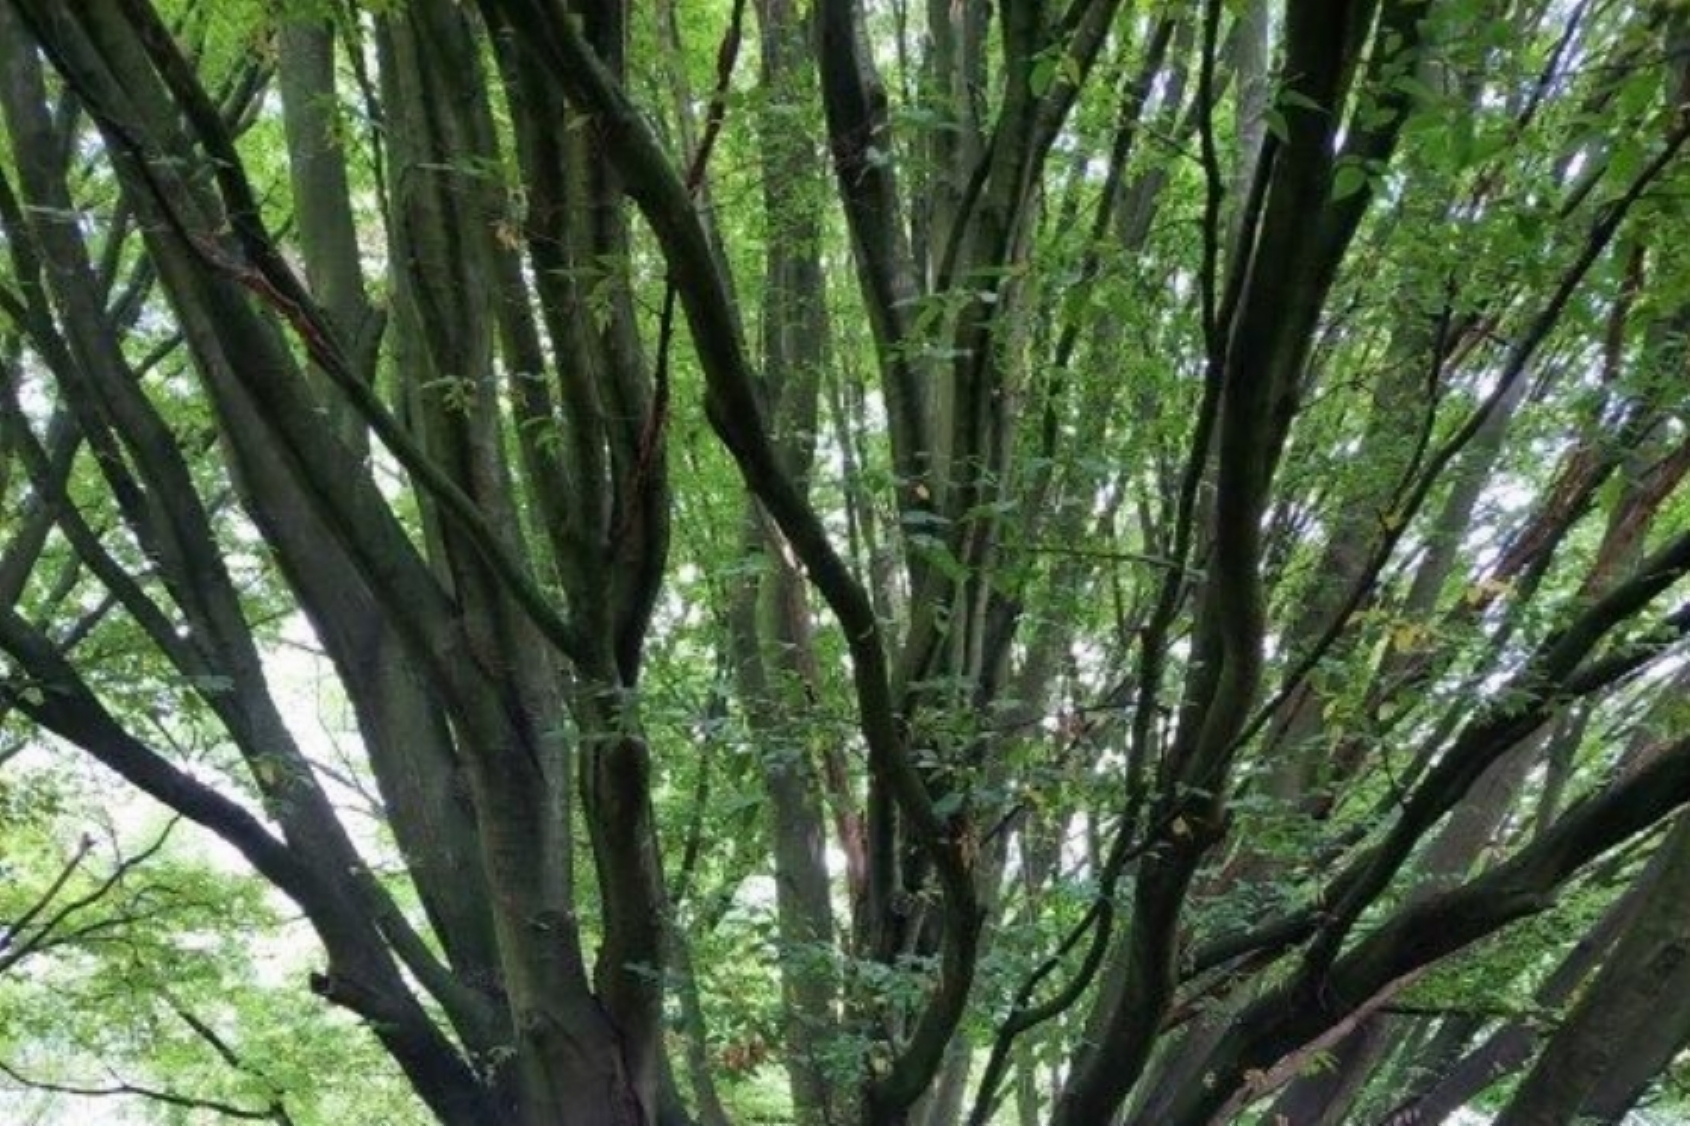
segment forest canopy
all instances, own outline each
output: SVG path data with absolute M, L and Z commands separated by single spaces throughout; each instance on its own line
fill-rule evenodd
M 1684 1106 L 1690 1021 L 1690 199 L 1690 7 L 1674 0 L 0 0 L 0 1118 L 49 1124 L 96 1109 L 118 1122 L 529 1126 L 1207 1126 L 1617 1123 Z

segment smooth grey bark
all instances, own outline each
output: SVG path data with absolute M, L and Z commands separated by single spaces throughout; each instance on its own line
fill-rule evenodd
M 825 1070 L 827 1040 L 834 1028 L 837 987 L 828 952 L 835 935 L 825 849 L 824 813 L 813 747 L 808 733 L 791 719 L 817 692 L 817 672 L 810 649 L 808 614 L 798 577 L 777 556 L 766 559 L 764 580 L 749 585 L 738 598 L 731 627 L 736 649 L 736 677 L 752 728 L 761 742 L 760 755 L 764 784 L 770 796 L 768 833 L 773 844 L 784 1017 L 789 1051 L 785 1060 L 794 1099 L 795 1120 L 805 1124 L 843 1121 L 846 1098 Z M 753 516 L 748 532 L 763 552 L 771 550 L 767 530 Z
M 920 1126 L 956 1126 L 960 1121 L 970 1076 L 973 1048 L 966 1037 L 958 1037 L 952 1042 L 933 1085 L 913 1109 L 912 1120 Z
M 277 40 L 277 87 L 281 98 L 295 221 L 307 285 L 323 306 L 325 315 L 350 348 L 349 363 L 367 382 L 371 380 L 385 316 L 369 301 L 347 171 L 344 130 L 340 116 L 335 69 L 335 33 L 330 23 L 287 22 L 280 26 Z M 346 442 L 355 449 L 367 449 L 367 430 L 349 405 L 325 394 L 325 404 Z
M 1556 1126 L 1579 1118 L 1612 1069 L 1619 1066 L 1623 1071 L 1603 1092 L 1606 1105 L 1596 1116 L 1607 1122 L 1619 1119 L 1645 1084 L 1637 1077 L 1651 1075 L 1678 1050 L 1690 1033 L 1684 990 L 1690 983 L 1690 818 L 1681 818 L 1660 847 L 1666 860 L 1652 882 L 1648 897 L 1557 1031 L 1547 1040 L 1535 1064 L 1497 1120 L 1499 1126 Z
M 1486 824 L 1494 824 L 1504 813 L 1514 794 L 1485 783 L 1511 763 L 1515 789 L 1524 780 L 1519 771 L 1530 764 L 1529 747 L 1523 746 L 1498 763 L 1465 799 L 1419 866 L 1432 881 L 1446 880 L 1482 847 Z M 1637 508 L 1650 506 L 1660 487 L 1653 475 L 1678 471 L 1670 455 L 1652 461 L 1654 473 L 1629 474 L 1582 586 L 1581 596 L 1594 598 L 1611 586 L 1617 576 L 1634 567 L 1642 546 L 1635 533 Z M 1323 1100 L 1312 1092 L 1319 1087 L 1331 1087 L 1352 1098 L 1361 1091 L 1351 1072 L 1366 1072 L 1389 1046 L 1374 1027 L 1360 1030 L 1376 1039 L 1374 1054 L 1346 1052 L 1345 1072 L 1295 1084 L 1276 1109 L 1293 1117 L 1337 1119 L 1348 1112 L 1348 1103 L 1342 1098 Z M 1544 831 L 1558 813 L 1560 778 L 1576 756 L 1589 728 L 1590 712 L 1585 708 L 1572 708 L 1538 736 L 1548 740 L 1542 754 L 1549 772 L 1535 820 L 1538 832 Z M 1575 520 L 1576 506 L 1549 505 L 1519 536 L 1543 554 L 1552 551 L 1562 532 L 1555 530 Z M 1582 445 L 1566 461 L 1573 466 L 1588 461 Z M 1565 495 L 1566 490 L 1555 489 L 1551 496 Z M 1519 563 L 1519 568 L 1544 565 Z
M 923 80 L 943 119 L 960 123 L 960 133 L 928 139 L 942 155 L 932 209 L 919 214 L 913 249 L 901 217 L 911 212 L 880 144 L 890 145 L 885 94 L 866 44 L 862 6 L 837 0 L 816 7 L 817 60 L 834 166 L 877 348 L 890 423 L 900 513 L 936 521 L 946 554 L 962 566 L 947 573 L 913 550 L 909 560 L 911 618 L 894 679 L 904 723 L 919 731 L 921 715 L 960 707 L 985 710 L 1000 691 L 1019 614 L 1013 598 L 993 579 L 1002 519 L 988 515 L 1009 474 L 1011 348 L 1005 325 L 1019 295 L 1005 267 L 1024 260 L 1034 200 L 1029 188 L 1072 104 L 1076 86 L 1060 83 L 1036 92 L 1030 82 L 1045 28 L 1036 5 L 1008 4 L 998 13 L 1003 72 L 990 144 L 981 144 L 975 123 L 984 71 L 985 5 L 930 6 L 937 37 Z M 960 870 L 874 786 L 872 771 L 867 814 L 867 876 L 855 923 L 859 946 L 887 965 L 906 954 L 939 954 L 942 974 L 924 1010 L 910 1020 L 907 1045 L 865 1096 L 866 1122 L 899 1122 L 939 1070 L 970 992 L 980 938 L 981 893 L 974 875 Z M 1083 76 L 1097 58 L 1117 4 L 1077 4 L 1067 46 Z M 944 765 L 970 766 L 987 752 L 983 742 L 960 737 L 920 748 L 934 763 L 921 780 L 942 796 L 950 785 Z M 935 870 L 945 896 L 933 927 L 897 906 L 906 896 L 919 895 Z M 922 291 L 960 299 L 934 330 L 917 331 Z M 882 1011 L 871 1016 L 889 1039 L 901 1039 L 906 1015 Z M 928 340 L 952 342 L 950 361 L 919 362 Z M 967 793 L 956 794 L 965 819 L 970 816 Z M 972 144 L 980 158 L 965 159 Z
M 330 537 L 289 482 L 285 467 L 261 447 L 231 451 L 267 484 L 249 489 L 248 505 L 272 537 L 284 542 L 277 555 L 348 691 L 399 846 L 416 871 L 415 886 L 454 967 L 469 983 L 493 995 L 497 976 L 485 881 L 476 857 L 474 811 L 464 798 L 462 770 L 447 722 L 393 629 L 386 623 L 357 572 L 339 553 L 322 549 Z M 371 374 L 381 315 L 368 302 L 333 107 L 333 36 L 327 25 L 287 25 L 282 29 L 278 67 L 302 255 L 313 292 L 320 294 L 332 321 L 371 355 L 359 365 Z M 348 404 L 330 407 L 345 441 L 356 451 L 367 446 L 367 432 Z M 266 506 L 284 504 L 284 512 L 267 517 Z M 497 1043 L 484 1043 L 476 1051 L 493 1051 Z
M 1247 276 L 1223 324 L 1212 271 L 1204 317 L 1210 379 L 1220 387 L 1213 525 L 1208 579 L 1198 599 L 1194 650 L 1199 672 L 1189 681 L 1150 817 L 1160 839 L 1140 864 L 1133 894 L 1133 924 L 1126 933 L 1120 991 L 1110 1000 L 1102 1036 L 1082 1052 L 1053 1119 L 1064 1126 L 1102 1121 L 1121 1106 L 1148 1061 L 1162 1016 L 1173 999 L 1179 922 L 1197 865 L 1222 832 L 1226 778 L 1247 713 L 1254 705 L 1262 670 L 1263 620 L 1260 531 L 1269 489 L 1299 393 L 1298 383 L 1319 314 L 1368 200 L 1327 201 L 1334 123 L 1373 27 L 1373 5 L 1310 5 L 1296 5 L 1287 13 L 1287 66 L 1318 113 L 1287 113 L 1291 160 L 1277 165 L 1267 188 L 1249 262 L 1233 265 Z M 1224 237 L 1214 206 L 1219 188 L 1211 132 L 1204 130 L 1210 204 L 1207 232 L 1211 272 Z M 1410 57 L 1417 48 L 1417 7 L 1388 4 L 1386 22 Z M 1397 132 L 1390 126 L 1347 139 L 1346 146 L 1390 156 Z M 1203 98 L 1212 82 L 1219 11 L 1210 9 L 1204 36 Z
M 1490 767 L 1469 792 L 1416 863 L 1413 875 L 1417 883 L 1407 898 L 1413 904 L 1462 881 L 1498 833 L 1530 771 L 1545 757 L 1549 731 L 1534 732 Z M 1308 1126 L 1336 1126 L 1350 1120 L 1354 1102 L 1360 1096 L 1370 1075 L 1395 1043 L 1403 1023 L 1378 1012 L 1365 1020 L 1338 1044 L 1332 1066 L 1293 1080 L 1268 1112 Z
M 1674 763 L 1675 753 L 1652 761 L 1630 779 L 1580 803 L 1559 821 L 1556 830 L 1485 874 L 1399 914 L 1330 965 L 1323 987 L 1344 998 L 1377 996 L 1408 973 L 1545 906 L 1553 888 L 1570 872 L 1637 831 L 1641 824 L 1676 809 L 1690 794 L 1690 755 Z M 1175 1126 L 1198 1126 L 1218 1114 L 1235 1112 L 1251 1096 L 1253 1075 L 1266 1073 L 1298 1046 L 1309 1043 L 1337 1024 L 1337 1013 L 1308 998 L 1309 986 L 1293 981 L 1265 993 L 1243 1010 L 1211 1056 L 1215 1083 L 1197 1085 L 1182 1092 L 1167 1120 Z M 1673 751 L 1686 753 L 1690 743 L 1680 740 Z
M 1647 1103 L 1690 1040 L 1690 1008 L 1684 1000 L 1690 978 L 1680 965 L 1663 983 L 1658 999 L 1664 1003 L 1634 1011 L 1639 1023 L 1634 1026 L 1644 1034 L 1628 1041 L 1628 1050 L 1612 1061 L 1601 1080 L 1586 1100 L 1582 1113 L 1587 1118 L 1604 1126 L 1620 1126 L 1631 1119 L 1630 1113 Z
M 132 497 L 127 515 L 140 536 L 155 547 L 174 601 L 194 628 L 195 644 L 164 646 L 188 676 L 208 682 L 226 679 L 234 691 L 213 691 L 206 698 L 249 759 L 268 806 L 302 860 L 338 886 L 339 908 L 313 914 L 339 972 L 385 979 L 381 1005 L 409 1003 L 375 931 L 389 925 L 388 938 L 404 946 L 414 938 L 368 877 L 368 871 L 330 813 L 328 804 L 270 700 L 255 646 L 207 519 L 172 439 L 145 399 L 137 393 L 102 309 L 87 302 L 99 290 L 85 283 L 87 264 L 78 241 L 60 222 L 43 221 L 33 231 L 55 267 L 50 274 L 71 339 L 59 373 L 73 387 L 87 380 L 82 425 L 98 444 L 115 440 L 117 425 L 135 453 L 133 464 L 144 492 L 114 463 L 107 462 L 120 495 Z M 32 55 L 20 50 L 8 68 L 7 121 L 15 145 L 36 158 L 25 158 L 26 188 L 43 200 L 67 201 L 61 172 L 54 176 L 49 126 L 41 115 L 41 81 Z M 421 977 L 440 981 L 425 957 L 412 963 Z M 407 1017 L 411 1032 L 424 1039 L 420 1010 Z M 475 1028 L 470 1006 L 457 1008 L 468 1032 Z M 27 42 L 14 24 L 7 43 L 21 49 Z M 130 598 L 145 620 L 157 609 L 137 602 L 138 590 Z M 421 955 L 419 944 L 407 947 L 409 954 Z
M 992 714 L 1019 646 L 1020 581 L 1002 559 L 1006 532 L 1066 527 L 994 511 L 1019 502 L 1015 443 L 1029 352 L 1022 281 L 1045 157 L 1073 103 L 1066 73 L 1037 93 L 1034 62 L 1054 51 L 1086 68 L 1117 30 L 1111 3 L 1073 4 L 1060 18 L 1030 2 L 1001 5 L 1002 101 L 980 162 L 967 170 L 941 251 L 885 264 L 893 276 L 946 276 L 944 324 L 897 340 L 942 349 L 933 428 L 903 456 L 947 468 L 944 482 L 901 476 L 901 512 L 938 518 L 960 576 L 914 564 L 917 618 L 897 662 L 882 611 L 897 595 L 869 596 L 839 554 L 789 458 L 767 372 L 750 363 L 720 244 L 622 85 L 625 15 L 620 4 L 484 3 L 494 40 L 463 5 L 419 2 L 376 21 L 394 167 L 391 379 L 405 399 L 401 426 L 374 396 L 347 328 L 359 301 L 331 295 L 349 260 L 343 234 L 301 235 L 310 288 L 297 285 L 240 189 L 241 172 L 158 28 L 129 26 L 144 5 L 124 0 L 123 18 L 59 23 L 56 57 L 105 127 L 213 404 L 240 493 L 310 613 L 380 616 L 384 635 L 336 637 L 341 665 L 375 662 L 395 679 L 365 675 L 363 726 L 392 752 L 383 792 L 446 827 L 454 850 L 413 863 L 475 868 L 481 887 L 424 892 L 446 965 L 364 883 L 293 870 L 281 845 L 114 732 L 88 693 L 34 704 L 31 716 L 83 740 L 142 784 L 221 826 L 332 930 L 340 965 L 371 963 L 376 999 L 343 975 L 324 975 L 323 992 L 371 1017 L 397 1016 L 388 1043 L 415 1076 L 432 1060 L 431 1102 L 458 1115 L 480 1114 L 454 1046 L 430 1030 L 398 963 L 447 1010 L 471 1055 L 483 1041 L 509 1049 L 492 1113 L 537 1122 L 649 1121 L 660 1090 L 660 989 L 668 930 L 649 800 L 651 762 L 635 694 L 666 533 L 664 375 L 648 376 L 624 263 L 655 256 L 626 230 L 630 196 L 646 215 L 694 332 L 712 422 L 763 506 L 756 538 L 793 558 L 751 605 L 752 641 L 805 638 L 801 567 L 836 612 L 852 660 L 875 830 L 859 932 L 869 957 L 939 956 L 939 983 L 919 1006 L 856 1006 L 886 1068 L 864 1091 L 868 1122 L 902 1123 L 937 1075 L 951 1074 L 1001 861 L 974 849 L 994 814 L 967 771 L 1003 782 L 993 739 L 955 736 L 927 719 Z M 1249 230 L 1234 296 L 1209 264 L 1202 290 L 1219 459 L 1210 536 L 1190 681 L 1174 742 L 1159 769 L 1135 920 L 1096 1026 L 1127 1049 L 1083 1061 L 1068 1119 L 1118 1112 L 1117 1082 L 1146 1060 L 1172 998 L 1193 873 L 1222 827 L 1220 803 L 1266 657 L 1260 527 L 1327 291 L 1367 199 L 1330 200 L 1333 141 L 1346 128 L 1345 157 L 1385 164 L 1392 140 L 1339 113 L 1341 98 L 1289 121 L 1300 162 L 1281 151 Z M 1387 949 L 1348 937 L 1420 839 L 1533 723 L 1647 665 L 1636 649 L 1597 650 L 1685 568 L 1676 542 L 1600 616 L 1578 614 L 1512 685 L 1531 723 L 1488 712 L 1449 742 L 1428 741 L 1427 762 L 1447 752 L 1377 851 L 1348 866 L 1307 923 L 1309 982 L 1334 969 L 1350 1013 L 1317 990 L 1288 989 L 1297 1020 L 1280 1025 L 1251 1005 L 1239 1010 L 1250 1036 L 1215 1044 L 1217 1087 L 1294 1057 L 1447 948 Z M 151 505 L 183 476 L 151 447 L 149 421 L 105 371 L 86 439 L 132 458 L 141 488 L 126 517 L 164 561 L 168 613 L 142 588 L 119 596 L 184 672 L 240 673 L 226 722 L 256 756 L 287 755 L 234 599 L 196 586 L 205 546 L 191 503 Z M 1649 776 L 1660 792 L 1615 797 L 1620 829 L 1592 829 L 1586 805 L 1552 824 L 1507 874 L 1412 905 L 1413 921 L 1471 937 L 1537 907 L 1591 852 L 1679 799 L 1672 761 Z M 854 83 L 830 84 L 829 111 L 869 123 L 867 134 L 833 131 L 842 191 L 859 244 L 885 236 L 863 203 L 909 214 L 911 199 L 873 194 L 893 145 L 860 54 Z M 1389 64 L 1359 50 L 1372 25 L 1338 4 L 1290 11 L 1290 72 L 1317 94 L 1346 88 L 1352 69 Z M 812 880 L 791 898 L 812 922 L 829 914 L 818 781 L 775 770 L 769 784 L 796 813 L 781 865 Z M 570 809 L 584 809 L 606 932 L 593 981 L 575 913 Z M 374 487 L 360 450 L 364 427 L 379 433 L 424 498 L 420 547 Z M 0 622 L 5 647 L 42 674 L 63 675 L 42 630 L 13 614 Z M 481 65 L 498 64 L 517 151 L 500 153 Z M 1418 5 L 1389 5 L 1379 42 L 1410 40 Z M 1205 199 L 1206 254 L 1228 244 L 1219 192 Z M 474 170 L 520 168 L 523 210 Z M 1204 112 L 1215 110 L 1215 25 L 1204 30 Z M 1175 471 L 1113 478 L 1113 492 L 1177 485 Z M 823 33 L 844 13 L 856 48 L 862 8 L 823 4 Z M 1501 382 L 1511 394 L 1531 353 L 1532 325 Z M 885 351 L 885 383 L 896 391 L 912 353 Z M 779 690 L 817 674 L 774 655 Z M 1192 486 L 1202 485 L 1212 431 L 1201 424 Z M 135 411 L 116 439 L 99 410 Z M 123 457 L 109 463 L 113 493 L 129 488 Z M 1174 1114 L 1210 1113 L 1188 1089 Z M 1182 622 L 1184 577 L 1165 587 Z M 298 854 L 341 863 L 333 842 Z M 320 41 L 304 69 L 323 74 Z
M 840 1021 L 837 973 L 831 958 L 836 933 L 828 862 L 822 750 L 803 718 L 825 690 L 814 646 L 812 617 L 802 578 L 788 557 L 778 531 L 752 502 L 745 513 L 743 539 L 751 574 L 730 597 L 728 636 L 739 701 L 759 747 L 760 770 L 769 799 L 766 831 L 773 847 L 786 1068 L 796 1124 L 826 1126 L 850 1119 L 852 1095 L 828 1053 Z M 759 0 L 757 7 L 761 89 L 767 102 L 759 115 L 762 204 L 770 234 L 764 262 L 762 397 L 784 470 L 804 488 L 815 460 L 821 379 L 829 358 L 829 333 L 821 259 L 821 209 L 825 196 L 824 177 L 812 158 L 810 137 L 795 125 L 799 111 L 813 109 L 814 89 L 802 64 L 808 49 L 798 11 L 784 0 Z
M 387 599 L 415 660 L 437 682 L 470 748 L 470 791 L 481 808 L 500 808 L 497 823 L 480 820 L 480 853 L 492 883 L 508 895 L 493 897 L 503 976 L 498 984 L 517 1011 L 513 1114 L 527 1118 L 568 1116 L 583 1122 L 627 1120 L 653 1104 L 652 1036 L 639 1028 L 651 988 L 624 967 L 640 962 L 652 928 L 626 899 L 642 897 L 638 878 L 613 882 L 625 898 L 611 897 L 606 948 L 615 971 L 601 979 L 604 997 L 623 1025 L 627 1057 L 604 1025 L 604 1012 L 586 988 L 567 913 L 545 908 L 558 900 L 545 884 L 561 875 L 560 865 L 546 862 L 557 809 L 548 784 L 535 785 L 525 764 L 537 766 L 545 752 L 543 696 L 529 696 L 527 717 L 501 710 L 499 693 L 470 687 L 495 669 L 488 631 L 513 630 L 506 641 L 528 629 L 503 601 L 502 585 L 512 581 L 549 631 L 561 633 L 539 608 L 485 516 L 469 518 L 463 500 L 387 422 L 384 436 L 452 502 L 457 524 L 437 542 L 467 536 L 447 565 L 455 597 L 486 600 L 488 611 L 469 620 L 469 633 L 453 638 L 478 660 L 455 665 L 442 664 L 454 618 L 437 612 L 442 598 L 344 445 L 320 431 L 277 333 L 217 273 L 232 270 L 232 250 L 210 250 L 219 203 L 198 189 L 162 191 L 175 170 L 152 163 L 124 167 L 137 203 L 153 219 L 145 229 L 160 275 L 183 321 L 224 426 L 262 448 L 273 442 L 288 455 L 287 468 L 330 531 L 356 563 L 369 589 Z M 175 97 L 199 97 L 156 29 L 142 25 L 141 34 L 94 21 L 77 27 L 34 13 L 36 26 L 50 28 L 58 62 L 68 67 L 104 124 L 121 119 L 110 140 L 117 149 L 139 127 L 163 146 L 179 143 L 158 108 L 165 100 L 146 68 L 156 63 Z M 652 871 L 638 806 L 643 779 L 620 764 L 644 752 L 625 736 L 597 759 L 612 770 L 599 789 L 606 799 L 598 810 L 618 867 Z M 359 390 L 327 323 L 297 294 L 284 309 L 319 361 L 349 393 Z M 217 182 L 247 252 L 274 268 L 273 250 L 250 225 L 238 168 L 225 164 Z M 498 493 L 509 482 L 486 460 L 456 465 L 499 521 Z M 453 1003 L 460 1000 L 400 928 L 387 935 L 422 979 Z M 143 91 L 152 120 L 126 118 L 104 68 L 124 68 L 129 90 Z M 336 973 L 323 977 L 324 994 L 354 1007 L 365 1006 L 356 977 Z M 227 143 L 215 123 L 196 113 L 190 119 L 202 143 L 214 149 Z M 439 1063 L 419 1089 L 426 1094 L 451 1080 L 451 1068 Z M 630 1100 L 616 1093 L 625 1062 L 632 1065 L 638 1094 Z M 543 938 L 531 921 L 551 916 L 560 924 L 553 937 Z M 599 1045 L 597 1058 L 568 1046 L 583 1035 Z M 382 420 L 380 409 L 366 398 L 360 404 L 368 418 Z M 542 676 L 546 662 L 524 665 L 522 675 Z M 272 517 L 286 509 L 274 492 L 268 510 Z M 473 349 L 477 337 L 471 334 L 448 343 Z M 363 866 L 341 861 L 337 870 L 355 875 Z M 412 6 L 408 13 L 424 19 L 441 14 Z M 271 286 L 294 284 L 279 271 L 271 276 Z M 443 1113 L 451 1108 L 449 1097 L 432 1099 Z M 450 17 L 431 28 L 449 36 Z M 466 1000 L 456 1013 L 461 1019 L 476 1007 Z M 383 988 L 408 997 L 396 979 Z M 470 1045 L 488 1040 L 480 1033 L 464 1037 Z M 246 475 L 248 489 L 259 487 L 257 474 Z M 453 265 L 474 268 L 473 259 L 458 259 Z M 333 841 L 318 827 L 314 840 Z M 480 570 L 490 562 L 497 576 Z M 191 156 L 176 167 L 193 167 Z
M 672 933 L 668 951 L 674 972 L 680 979 L 675 989 L 681 1009 L 687 1074 L 697 1112 L 698 1126 L 732 1126 L 713 1076 L 713 1061 L 709 1059 L 705 1037 L 707 1023 L 689 936 Z
M 1378 1126 L 1438 1126 L 1494 1083 L 1524 1067 L 1530 1061 L 1542 1031 L 1528 1022 L 1514 1021 L 1502 1026 L 1469 1051 L 1461 1050 L 1482 1025 L 1480 1018 L 1459 1017 L 1447 1018 L 1423 1055 L 1431 1075 L 1414 1095 L 1402 1101 L 1378 1121 Z M 1535 995 L 1537 1003 L 1546 1007 L 1560 1006 L 1602 960 L 1618 933 L 1623 931 L 1642 901 L 1651 878 L 1645 873 L 1611 905 L 1597 924 L 1576 942 Z

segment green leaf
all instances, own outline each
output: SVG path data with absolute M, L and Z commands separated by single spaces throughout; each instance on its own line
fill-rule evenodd
M 1291 87 L 1282 87 L 1278 93 L 1277 104 L 1284 106 L 1298 108 L 1317 113 L 1326 113 L 1328 109 L 1307 95 Z
M 1334 174 L 1332 186 L 1331 199 L 1335 202 L 1341 201 L 1358 193 L 1369 185 L 1369 175 L 1359 164 L 1347 163 L 1339 165 Z
M 1034 60 L 1028 76 L 1028 88 L 1035 97 L 1042 97 L 1052 86 L 1059 71 L 1059 60 L 1057 56 L 1048 53 L 1038 57 Z

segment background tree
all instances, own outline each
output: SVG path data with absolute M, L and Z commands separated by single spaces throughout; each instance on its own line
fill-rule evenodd
M 794 4 L 414 0 L 370 6 L 8 1 L 0 9 L 0 341 L 6 541 L 0 548 L 0 704 L 19 731 L 50 733 L 227 846 L 310 927 L 321 961 L 310 989 L 363 1024 L 428 1113 L 444 1125 L 733 1122 L 762 1094 L 742 1077 L 784 1071 L 783 1117 L 807 1123 L 1155 1122 L 1424 1120 L 1486 1095 L 1473 1077 L 1534 1063 L 1504 1121 L 1624 1116 L 1690 1035 L 1676 1008 L 1639 1052 L 1614 1059 L 1610 1032 L 1676 983 L 1689 918 L 1678 910 L 1690 755 L 1681 709 L 1690 444 L 1682 392 L 1687 264 L 1670 232 L 1684 227 L 1685 17 L 1675 6 L 1487 0 Z M 139 981 L 233 1072 L 263 1076 L 258 1100 L 216 1102 L 235 1117 L 313 1115 L 249 1025 L 214 1026 L 159 981 Z M 287 702 L 312 676 L 345 700 L 347 762 Z M 1577 996 L 1551 1035 L 1534 1026 Z

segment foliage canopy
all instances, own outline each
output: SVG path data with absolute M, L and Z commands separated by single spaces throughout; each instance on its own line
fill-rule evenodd
M 1690 449 L 1685 334 L 1690 328 L 1690 16 L 1682 4 L 1547 0 L 927 0 L 198 2 L 0 0 L 0 710 L 3 714 L 0 1069 L 18 1091 L 126 1099 L 159 1121 L 436 1122 L 444 1126 L 831 1124 L 1434 1122 L 1479 1105 L 1508 1125 L 1619 1119 L 1673 1093 L 1673 1062 L 1690 1037 L 1690 729 L 1685 708 Z

